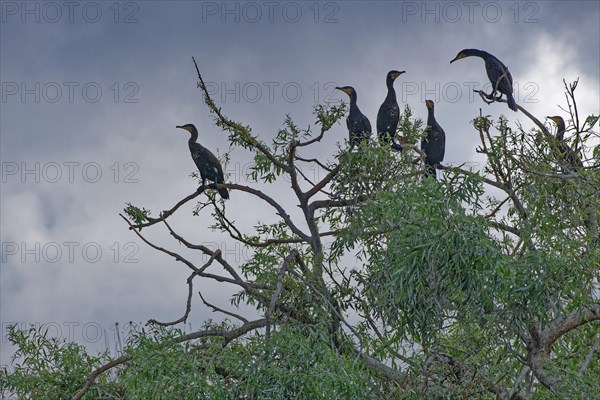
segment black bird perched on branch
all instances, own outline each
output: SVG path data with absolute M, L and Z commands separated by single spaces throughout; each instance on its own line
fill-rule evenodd
M 354 88 L 350 86 L 345 86 L 341 87 L 336 87 L 336 89 L 343 91 L 350 97 L 350 105 L 349 114 L 346 120 L 349 133 L 349 140 L 350 146 L 358 145 L 364 140 L 368 140 L 372 130 L 370 122 L 366 116 L 362 113 L 357 105 L 357 94 Z
M 490 99 L 494 99 L 497 91 L 506 95 L 509 108 L 514 111 L 518 111 L 517 105 L 513 96 L 513 79 L 507 67 L 499 60 L 494 56 L 484 51 L 476 49 L 464 49 L 457 54 L 457 56 L 449 63 L 471 56 L 476 56 L 482 58 L 485 62 L 485 66 L 488 77 L 492 85 L 492 93 L 487 97 Z
M 563 118 L 559 116 L 548 116 L 547 118 L 551 119 L 557 126 L 557 132 L 555 136 L 557 143 L 558 150 L 560 159 L 566 161 L 570 165 L 574 167 L 583 167 L 583 164 L 581 160 L 576 154 L 572 148 L 566 143 L 564 139 L 564 135 L 566 131 L 566 126 Z
M 205 188 L 206 179 L 213 181 L 215 185 L 218 184 L 224 183 L 224 174 L 220 162 L 214 154 L 197 142 L 198 134 L 196 127 L 192 124 L 181 125 L 175 127 L 186 130 L 192 135 L 188 141 L 188 143 L 193 160 L 197 167 L 200 173 L 202 184 L 196 192 L 201 193 Z M 221 188 L 217 190 L 223 199 L 229 199 L 228 189 Z
M 434 115 L 434 102 L 430 100 L 426 100 L 425 103 L 428 110 L 428 115 L 426 133 L 426 137 L 421 140 L 421 148 L 426 155 L 425 163 L 426 163 L 428 171 L 425 176 L 427 177 L 431 175 L 436 179 L 436 175 L 435 166 L 442 162 L 445 154 L 445 133 L 444 131 L 437 122 Z
M 394 87 L 393 88 L 394 81 L 397 77 L 406 72 L 393 70 L 388 72 L 386 79 L 386 83 L 388 90 L 387 96 L 379 109 L 377 117 L 377 131 L 380 139 L 380 143 L 385 144 L 390 144 L 394 150 L 402 150 L 401 146 L 393 141 L 396 133 L 400 112 Z

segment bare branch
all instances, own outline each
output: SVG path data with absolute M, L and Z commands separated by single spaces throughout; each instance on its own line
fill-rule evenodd
M 199 295 L 204 304 L 209 307 L 213 309 L 213 312 L 220 312 L 233 317 L 240 320 L 245 323 L 249 322 L 248 321 L 247 319 L 242 316 L 227 310 L 218 307 L 206 301 L 204 297 L 202 296 L 201 292 L 198 292 Z
M 307 159 L 303 158 L 296 154 L 295 157 L 296 160 L 308 163 L 313 162 L 325 170 L 329 172 L 333 169 L 329 167 L 320 162 L 319 160 L 315 158 L 311 159 Z
M 387 378 L 395 381 L 401 383 L 406 379 L 407 375 L 390 367 L 376 359 L 367 355 L 363 353 L 360 353 L 359 356 L 368 366 L 380 372 L 383 376 Z
M 542 332 L 543 346 L 549 348 L 559 337 L 572 330 L 582 325 L 593 321 L 600 320 L 600 303 L 590 308 L 587 312 L 581 313 L 576 311 L 562 317 L 560 317 L 552 321 Z
M 277 210 L 278 215 L 282 217 L 287 226 L 298 236 L 304 240 L 310 243 L 310 236 L 306 234 L 297 227 L 293 222 L 283 207 L 272 198 L 259 190 L 247 186 L 236 184 L 219 184 L 218 187 L 221 188 L 225 188 L 237 190 L 252 194 L 262 199 L 272 206 Z
M 324 126 L 322 126 L 320 132 L 320 134 L 316 137 L 305 142 L 296 142 L 295 147 L 304 147 L 312 144 L 318 142 L 320 142 L 324 135 L 329 129 L 328 127 L 326 130 Z
M 510 197 L 506 197 L 499 203 L 498 204 L 494 209 L 484 216 L 485 219 L 488 219 L 494 217 L 496 214 L 507 201 L 510 200 Z
M 327 200 L 317 200 L 312 202 L 309 206 L 311 210 L 314 210 L 322 208 L 327 208 L 342 207 L 354 205 L 366 201 L 369 196 L 361 195 L 351 199 L 343 199 L 335 200 L 331 199 Z
M 175 325 L 182 322 L 186 322 L 190 312 L 191 312 L 191 305 L 193 289 L 193 278 L 199 274 L 203 272 L 211 265 L 215 258 L 219 254 L 220 256 L 220 250 L 217 250 L 211 257 L 208 262 L 204 264 L 201 268 L 194 272 L 189 276 L 187 280 L 188 288 L 188 295 L 186 305 L 186 309 L 184 315 L 179 319 L 172 322 L 160 322 L 154 319 L 150 319 L 146 324 L 155 324 L 161 326 L 170 326 Z
M 174 207 L 169 210 L 164 211 L 161 213 L 159 218 L 155 218 L 147 217 L 145 218 L 150 222 L 139 224 L 130 224 L 130 229 L 140 229 L 144 227 L 150 226 L 167 218 L 171 215 L 181 206 L 191 200 L 197 197 L 200 194 L 196 192 L 190 195 L 189 195 L 177 203 Z
M 517 103 L 517 108 L 522 112 L 543 132 L 545 136 L 549 138 L 553 138 L 551 134 L 545 126 L 535 117 L 525 109 Z M 490 99 L 487 94 L 482 90 L 478 90 L 474 89 L 473 91 L 479 94 L 484 101 L 489 104 L 492 102 L 496 102 L 507 103 L 507 100 L 502 98 L 496 98 L 492 101 L 486 100 L 486 98 Z
M 79 400 L 86 394 L 97 377 L 103 373 L 132 359 L 130 355 L 122 355 L 116 359 L 109 362 L 100 367 L 89 374 L 84 385 L 80 391 L 75 394 L 72 400 Z
M 488 223 L 491 227 L 507 232 L 514 234 L 516 236 L 520 236 L 521 233 L 520 230 L 514 227 L 507 225 L 506 224 L 494 221 L 488 221 Z
M 538 380 L 547 388 L 552 391 L 560 379 L 557 375 L 552 375 L 542 367 L 550 356 L 551 347 L 558 338 L 570 331 L 580 326 L 590 322 L 600 320 L 600 304 L 596 304 L 585 312 L 579 312 L 575 311 L 561 317 L 557 318 L 548 324 L 546 328 L 542 330 L 536 320 L 529 327 L 530 338 L 526 338 L 527 352 L 527 363 Z
M 559 179 L 575 179 L 579 178 L 579 174 L 571 171 L 567 174 L 560 174 L 543 172 L 534 170 L 535 169 L 530 168 L 524 163 L 522 161 L 511 155 L 509 156 L 518 164 L 520 168 L 527 172 L 540 176 Z
M 296 166 L 295 165 L 295 169 L 300 176 L 307 182 L 314 187 L 316 184 L 305 175 L 301 170 L 301 169 Z M 319 191 L 327 196 L 333 196 L 333 194 L 322 189 Z
M 578 372 L 578 376 L 582 376 L 586 370 L 594 354 L 600 347 L 600 337 L 598 337 L 598 338 L 594 343 L 590 349 L 590 350 L 586 356 Z
M 191 269 L 196 272 L 198 271 L 198 268 L 192 263 L 184 258 L 180 255 L 158 246 L 154 244 L 149 241 L 142 235 L 138 229 L 132 229 L 138 237 L 148 245 L 153 248 L 162 252 L 169 255 L 174 258 L 178 261 L 180 261 L 186 265 Z M 121 214 L 119 214 L 127 223 L 130 227 L 131 230 L 134 225 L 125 217 Z
M 280 269 L 278 274 L 276 283 L 276 287 L 271 298 L 265 317 L 267 321 L 266 332 L 267 337 L 271 336 L 270 335 L 270 324 L 271 316 L 275 308 L 276 303 L 283 289 L 283 281 L 285 274 L 288 269 L 290 261 L 299 255 L 298 251 L 294 249 L 285 258 Z
M 241 326 L 230 331 L 215 329 L 195 332 L 185 335 L 183 339 L 177 341 L 180 342 L 207 337 L 212 337 L 219 336 L 224 338 L 223 347 L 225 347 L 231 341 L 240 337 L 253 330 L 265 327 L 268 321 L 264 318 L 262 319 L 256 320 L 245 323 Z
M 419 159 L 421 160 L 425 160 L 426 159 L 426 155 L 424 151 L 419 147 L 415 145 L 407 143 L 405 143 L 401 141 L 401 145 L 403 148 L 410 149 L 414 151 L 419 155 Z M 398 133 L 396 136 L 397 139 L 402 137 Z
M 340 169 L 340 165 L 336 165 L 326 176 L 311 189 L 309 191 L 305 192 L 305 198 L 308 199 L 317 193 L 322 189 L 336 176 Z

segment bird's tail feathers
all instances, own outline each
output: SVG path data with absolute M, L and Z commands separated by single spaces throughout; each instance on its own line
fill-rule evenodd
M 516 112 L 518 110 L 516 102 L 512 94 L 508 94 L 507 97 L 507 102 L 510 109 Z
M 228 189 L 218 189 L 218 191 L 220 195 L 223 199 L 229 199 Z

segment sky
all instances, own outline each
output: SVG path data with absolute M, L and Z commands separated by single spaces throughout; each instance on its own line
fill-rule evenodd
M 516 101 L 542 120 L 545 115 L 567 115 L 558 106 L 565 106 L 563 82 L 580 81 L 576 92 L 581 115 L 600 114 L 600 3 L 595 1 L 458 2 L 342 1 L 230 1 L 20 2 L 0 1 L 0 152 L 2 171 L 0 198 L 1 239 L 0 296 L 0 363 L 6 364 L 14 350 L 5 339 L 9 324 L 45 326 L 56 337 L 81 343 L 93 351 L 118 348 L 117 329 L 124 341 L 130 321 L 140 325 L 152 318 L 165 321 L 177 320 L 185 310 L 188 268 L 142 243 L 119 216 L 127 202 L 152 210 L 153 217 L 193 192 L 198 185 L 190 175 L 195 169 L 186 144 L 189 134 L 174 126 L 194 122 L 200 133 L 199 141 L 217 155 L 230 151 L 227 135 L 214 125 L 198 87 L 193 55 L 216 102 L 226 115 L 251 126 L 254 134 L 269 143 L 289 114 L 300 127 L 314 126 L 313 106 L 347 100 L 347 96 L 333 88 L 348 85 L 357 88 L 359 106 L 375 127 L 376 113 L 386 94 L 385 75 L 391 69 L 407 71 L 394 83 L 400 105 L 409 104 L 417 118 L 426 119 L 425 99 L 434 99 L 437 120 L 447 135 L 445 164 L 468 163 L 476 168 L 482 160 L 475 151 L 479 139 L 470 122 L 480 111 L 497 119 L 501 114 L 529 129 L 532 123 L 522 114 L 510 111 L 505 104 L 486 105 L 470 91 L 488 84 L 483 62 L 475 57 L 448 64 L 462 48 L 481 48 L 500 58 L 513 74 Z M 185 238 L 221 251 L 234 266 L 243 263 L 250 253 L 221 233 L 210 231 L 210 214 L 192 215 L 193 204 L 188 203 L 170 218 L 171 224 Z M 256 223 L 278 221 L 273 209 L 243 193 L 233 192 L 226 204 L 228 214 L 248 234 Z M 303 155 L 333 161 L 333 154 L 348 135 L 343 121 Z M 202 264 L 207 258 L 186 249 L 157 225 L 142 231 L 151 240 Z M 245 177 L 251 159 L 246 151 L 231 150 L 228 182 L 251 184 Z M 196 280 L 196 287 L 211 302 L 226 308 L 234 288 Z M 299 219 L 287 182 L 269 186 L 255 185 L 287 205 L 293 218 Z M 206 318 L 221 319 L 195 298 L 187 329 L 198 329 Z M 318 177 L 322 171 L 304 171 Z

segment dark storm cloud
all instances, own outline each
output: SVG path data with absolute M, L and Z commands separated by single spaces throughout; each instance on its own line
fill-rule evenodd
M 215 153 L 229 151 L 225 134 L 215 127 L 196 86 L 196 74 L 190 57 L 195 56 L 218 104 L 226 114 L 253 127 L 253 132 L 267 142 L 281 126 L 288 112 L 302 128 L 313 123 L 312 106 L 327 101 L 347 100 L 333 89 L 335 85 L 352 85 L 358 90 L 361 109 L 374 123 L 376 112 L 385 95 L 385 74 L 392 69 L 407 70 L 395 85 L 402 103 L 410 104 L 417 117 L 426 117 L 425 98 L 436 99 L 436 116 L 448 135 L 447 162 L 477 161 L 476 139 L 469 122 L 482 109 L 496 117 L 509 111 L 501 105 L 486 106 L 471 96 L 468 84 L 488 82 L 481 60 L 470 59 L 449 65 L 449 61 L 463 48 L 485 48 L 509 65 L 520 91 L 519 101 L 539 116 L 562 102 L 562 78 L 573 80 L 581 76 L 581 106 L 588 113 L 598 113 L 600 9 L 598 2 L 369 2 L 365 1 L 307 2 L 80 2 L 70 15 L 62 2 L 2 2 L 0 61 L 1 84 L 2 243 L 17 244 L 17 248 L 4 246 L 1 284 L 2 322 L 58 322 L 79 321 L 78 329 L 93 321 L 108 330 L 114 321 L 178 318 L 184 307 L 186 268 L 142 245 L 117 215 L 128 201 L 152 209 L 154 216 L 194 190 L 197 184 L 188 176 L 195 168 L 188 154 L 186 133 L 175 130 L 175 124 L 194 123 L 199 128 L 201 141 Z M 243 263 L 244 252 L 207 228 L 207 216 L 192 218 L 190 205 L 173 218 L 173 225 L 186 237 L 222 248 Z M 258 218 L 264 221 L 277 220 L 272 209 L 258 203 L 250 214 L 240 205 L 249 197 L 235 191 L 227 205 L 234 219 L 249 231 Z M 334 128 L 312 155 L 329 159 L 347 133 L 342 123 Z M 231 180 L 243 182 L 250 155 L 238 149 L 232 152 Z M 157 228 L 151 237 L 197 259 Z M 226 305 L 228 299 L 222 289 L 212 286 L 201 288 L 219 304 Z M 196 303 L 193 322 L 196 326 L 211 313 Z M 283 181 L 270 193 L 284 197 L 289 185 Z M 86 244 L 88 250 L 101 249 L 102 258 L 81 252 Z M 77 242 L 72 261 L 68 258 L 70 242 Z M 124 262 L 131 249 L 136 250 L 133 263 Z M 2 362 L 7 361 L 6 342 L 2 343 Z M 56 262 L 55 246 L 64 252 Z M 60 19 L 54 12 L 53 5 L 61 9 Z M 93 343 L 102 349 L 105 340 Z

